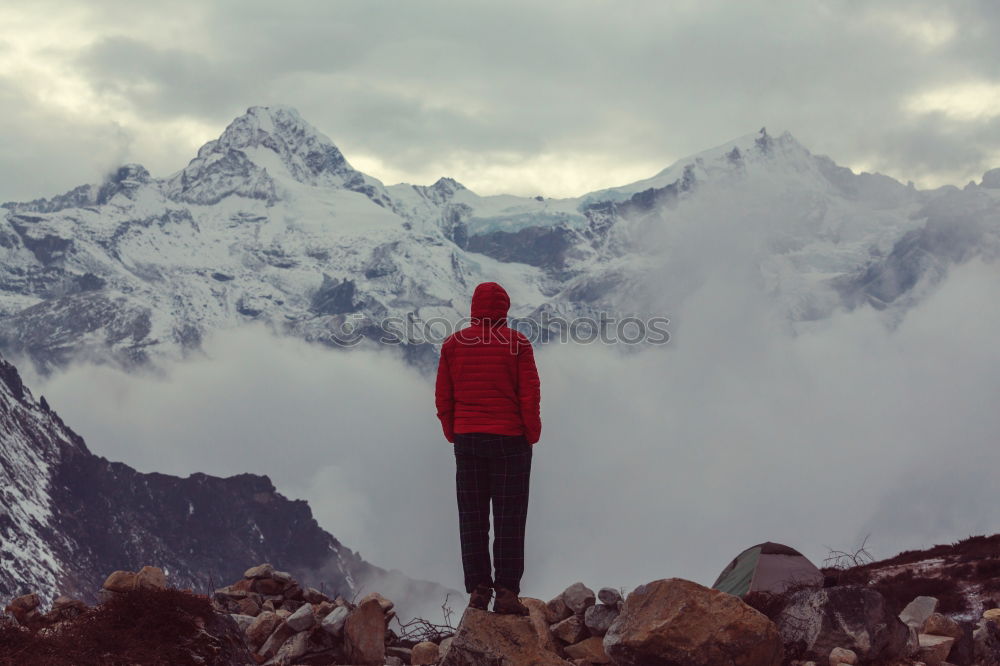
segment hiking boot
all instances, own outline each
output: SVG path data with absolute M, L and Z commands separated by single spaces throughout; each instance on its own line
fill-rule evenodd
M 500 614 L 508 614 L 525 616 L 529 615 L 529 609 L 520 602 L 517 593 L 500 586 L 496 586 L 496 598 L 494 602 L 493 611 Z
M 488 605 L 492 595 L 492 588 L 485 584 L 479 584 L 473 591 L 470 596 L 469 607 L 485 611 L 488 609 Z

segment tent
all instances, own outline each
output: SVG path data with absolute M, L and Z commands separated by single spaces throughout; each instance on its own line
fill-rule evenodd
M 794 549 L 781 544 L 767 542 L 751 547 L 740 554 L 722 571 L 712 588 L 741 597 L 751 592 L 765 592 L 778 594 L 795 585 L 811 585 L 822 586 L 824 578 L 819 569 L 800 553 Z

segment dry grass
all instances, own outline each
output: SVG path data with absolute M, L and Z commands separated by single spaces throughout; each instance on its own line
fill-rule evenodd
M 139 664 L 184 666 L 199 663 L 225 663 L 211 660 L 199 662 L 193 655 L 221 657 L 219 641 L 210 634 L 200 631 L 200 626 L 212 626 L 218 620 L 207 597 L 173 589 L 141 589 L 117 595 L 74 618 L 50 627 L 27 629 L 11 624 L 0 624 L 0 645 L 4 646 L 0 661 L 3 666 L 110 666 Z

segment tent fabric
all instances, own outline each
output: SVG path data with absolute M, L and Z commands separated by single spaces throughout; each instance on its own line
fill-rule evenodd
M 818 568 L 796 550 L 787 546 L 770 542 L 766 542 L 752 547 L 739 554 L 723 571 L 714 584 L 712 588 L 741 597 L 751 592 L 764 592 L 778 594 L 795 585 L 823 585 L 823 577 Z

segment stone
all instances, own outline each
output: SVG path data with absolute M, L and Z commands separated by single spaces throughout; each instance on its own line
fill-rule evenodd
M 30 594 L 22 595 L 11 600 L 5 608 L 6 611 L 16 619 L 19 624 L 25 625 L 29 623 L 34 617 L 38 615 L 37 610 L 41 603 L 40 597 L 36 594 L 32 593 Z
M 541 647 L 538 635 L 530 617 L 494 613 L 473 608 L 466 608 L 455 634 L 443 655 L 440 666 L 487 666 L 496 665 L 569 666 L 569 662 Z
M 281 608 L 274 612 L 283 620 L 285 620 L 292 615 L 292 611 L 282 608 Z
M 329 597 L 313 587 L 307 587 L 303 589 L 303 600 L 314 605 L 320 603 L 329 601 Z
M 296 660 L 306 654 L 309 649 L 309 634 L 305 632 L 301 632 L 295 634 L 285 641 L 275 655 L 274 659 L 276 663 L 285 664 L 294 664 Z
M 935 612 L 930 615 L 924 624 L 923 633 L 932 635 L 947 636 L 957 639 L 961 638 L 964 632 L 957 622 L 950 618 L 939 613 Z
M 324 630 L 331 635 L 338 636 L 342 633 L 344 625 L 350 612 L 347 607 L 342 606 L 338 606 L 323 618 L 321 625 Z
M 424 641 L 416 644 L 411 648 L 410 661 L 411 666 L 430 666 L 436 664 L 440 657 L 439 648 L 437 644 L 428 641 Z
M 443 657 L 450 647 L 453 641 L 453 636 L 449 636 L 441 640 L 439 644 L 439 654 Z
M 261 609 L 253 598 L 247 597 L 236 601 L 236 611 L 240 614 L 251 616 L 255 616 L 258 615 Z
M 616 607 L 619 603 L 624 602 L 620 591 L 614 588 L 604 587 L 599 590 L 597 594 L 598 600 L 602 603 L 609 606 Z
M 994 608 L 983 611 L 982 618 L 987 621 L 998 622 L 996 623 L 1000 624 L 1000 608 Z
M 984 618 L 980 624 L 973 633 L 973 641 L 974 663 L 978 666 L 1000 666 L 1000 622 Z
M 263 595 L 279 595 L 284 589 L 284 584 L 271 578 L 254 578 L 252 590 Z
M 119 570 L 110 574 L 102 585 L 102 589 L 112 592 L 126 592 L 135 589 L 136 581 L 136 573 L 129 571 Z
M 571 616 L 573 613 L 566 604 L 561 595 L 547 602 L 547 620 L 550 624 L 555 624 Z
M 853 650 L 862 663 L 875 661 L 888 662 L 905 656 L 910 631 L 907 626 L 890 611 L 884 597 L 875 590 L 861 586 L 838 586 L 827 588 L 807 588 L 788 594 L 784 608 L 774 619 L 786 647 L 802 660 L 810 659 L 822 663 L 826 661 L 832 649 L 838 647 Z
M 400 657 L 394 656 L 387 656 L 384 661 L 385 666 L 404 666 L 404 661 Z
M 369 600 L 376 600 L 379 604 L 383 612 L 386 613 L 394 608 L 394 603 L 377 592 L 372 592 L 361 599 L 358 603 L 359 606 Z
M 323 601 L 317 604 L 313 604 L 313 611 L 318 621 L 324 618 L 333 610 L 334 606 L 332 602 L 328 601 Z
M 273 600 L 266 600 L 261 606 L 261 610 L 264 611 L 274 612 L 276 609 Z
M 274 580 L 286 585 L 290 584 L 294 582 L 294 580 L 290 573 L 276 570 L 271 572 L 270 577 Z
M 311 604 L 306 603 L 293 612 L 286 620 L 287 625 L 297 632 L 301 632 L 311 628 L 316 622 L 313 612 L 313 608 Z
M 87 604 L 81 600 L 62 595 L 54 599 L 49 615 L 53 621 L 60 621 L 74 618 L 82 614 L 88 610 Z
M 835 647 L 830 653 L 829 658 L 829 662 L 830 666 L 837 666 L 843 664 L 852 665 L 856 665 L 858 661 L 857 655 L 854 651 L 839 647 Z
M 135 575 L 135 588 L 164 589 L 167 587 L 166 576 L 161 568 L 147 565 L 142 567 Z
M 918 596 L 907 605 L 899 615 L 899 617 L 905 624 L 915 626 L 920 633 L 922 633 L 924 624 L 927 620 L 936 610 L 938 603 L 936 598 L 928 596 Z
M 385 636 L 386 628 L 383 610 L 377 598 L 371 598 L 358 605 L 356 609 L 349 614 L 344 625 L 344 644 L 347 663 L 363 666 L 374 665 L 383 666 L 385 657 Z
M 297 600 L 286 599 L 280 606 L 280 610 L 285 610 L 289 612 L 289 613 L 293 613 L 300 609 L 305 603 Z
M 244 573 L 244 578 L 249 579 L 255 579 L 270 578 L 274 570 L 273 566 L 267 562 L 247 569 Z
M 412 649 L 399 646 L 387 646 L 386 650 L 387 656 L 394 656 L 399 658 L 406 664 L 410 664 L 412 655 Z
M 235 621 L 241 632 L 246 633 L 249 628 L 253 623 L 255 619 L 253 616 L 238 614 L 230 614 L 230 617 Z
M 561 596 L 567 607 L 575 614 L 582 616 L 586 609 L 596 603 L 596 597 L 593 591 L 581 582 L 578 582 L 571 585 L 564 590 Z
M 768 618 L 745 604 L 737 597 L 682 579 L 660 579 L 640 586 L 628 594 L 619 617 L 614 621 L 603 639 L 605 652 L 617 666 L 713 666 L 724 664 L 728 666 L 780 666 L 784 653 L 780 633 Z
M 284 600 L 290 600 L 304 602 L 303 592 L 302 588 L 293 582 L 283 587 L 282 593 Z
M 267 660 L 275 656 L 287 639 L 293 636 L 296 633 L 282 621 L 268 637 L 257 651 L 257 654 Z
M 590 664 L 607 664 L 612 663 L 605 651 L 603 645 L 603 639 L 597 636 L 593 636 L 578 643 L 564 647 L 565 655 L 572 659 L 581 659 Z
M 529 610 L 529 617 L 539 637 L 540 644 L 544 649 L 559 654 L 559 647 L 549 625 L 547 618 L 547 604 L 539 599 L 527 597 L 521 597 L 520 600 Z
M 592 636 L 604 636 L 614 620 L 618 617 L 619 613 L 617 606 L 611 606 L 601 603 L 587 608 L 584 615 L 584 624 Z
M 568 644 L 578 643 L 590 635 L 582 619 L 578 615 L 573 615 L 568 618 L 556 624 L 551 627 L 552 634 L 557 638 Z
M 915 658 L 922 661 L 928 666 L 940 666 L 947 658 L 955 641 L 954 637 L 925 634 L 920 634 L 919 639 L 919 649 Z
M 262 611 L 253 621 L 245 631 L 248 645 L 255 650 L 259 648 L 273 632 L 281 622 L 281 618 L 275 613 L 268 611 Z

